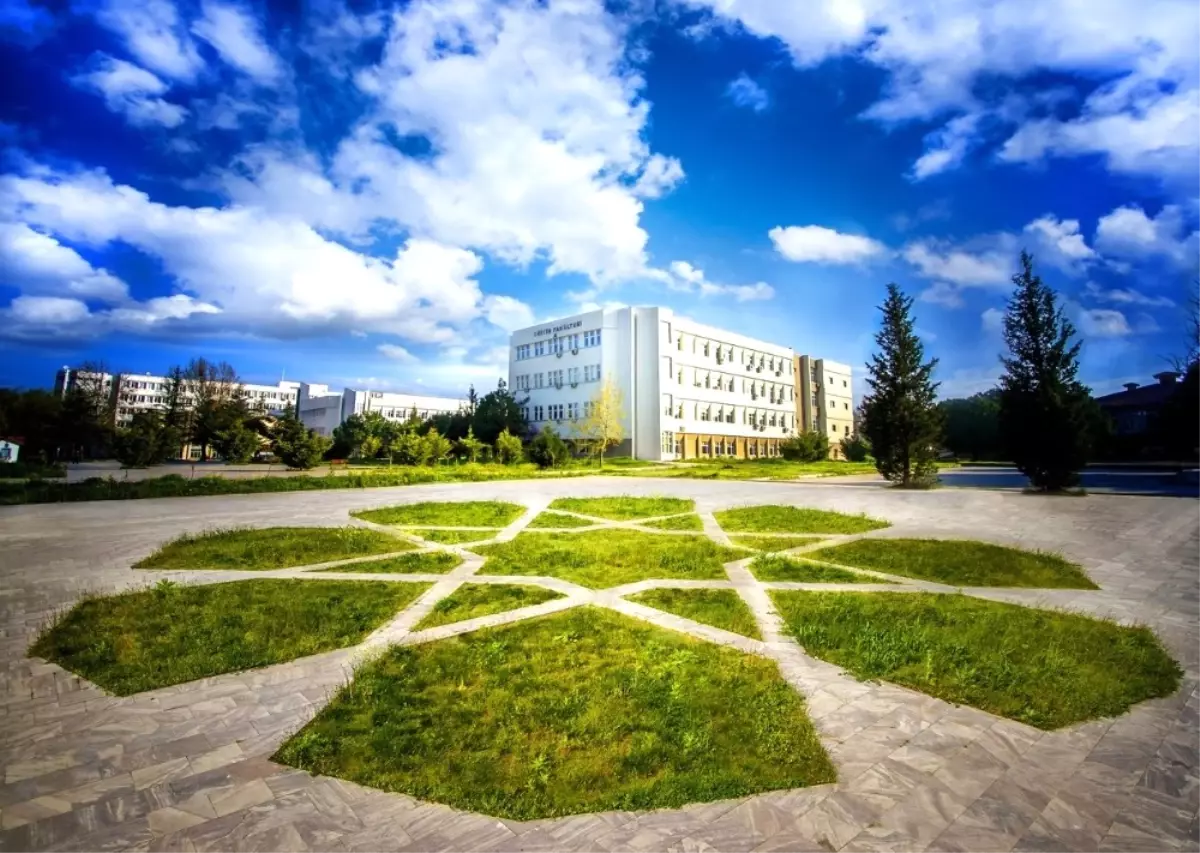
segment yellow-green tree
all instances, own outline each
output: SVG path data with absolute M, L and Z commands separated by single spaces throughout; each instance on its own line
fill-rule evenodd
M 620 388 L 609 379 L 605 379 L 585 406 L 583 417 L 575 423 L 576 438 L 598 459 L 602 468 L 604 455 L 608 449 L 617 445 L 626 438 L 623 425 L 624 415 L 624 401 Z

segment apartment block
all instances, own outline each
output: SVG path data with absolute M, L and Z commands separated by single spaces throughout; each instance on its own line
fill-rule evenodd
M 779 455 L 779 443 L 798 430 L 795 374 L 796 358 L 793 349 L 691 321 L 661 307 L 629 307 L 593 311 L 515 331 L 510 338 L 509 384 L 516 393 L 528 396 L 526 415 L 535 430 L 548 423 L 566 439 L 577 435 L 575 423 L 584 417 L 601 381 L 612 380 L 623 396 L 626 440 L 614 453 L 655 460 L 707 458 L 771 458 Z
M 351 415 L 375 412 L 391 421 L 406 421 L 414 411 L 420 419 L 426 419 L 437 414 L 455 412 L 467 405 L 465 399 L 416 395 L 378 391 L 347 389 L 340 391 L 331 390 L 327 385 L 300 383 L 297 406 L 298 416 L 303 423 L 319 435 L 331 436 L 335 428 Z
M 824 432 L 829 436 L 832 458 L 842 458 L 840 440 L 855 433 L 853 390 L 851 368 L 846 365 L 806 355 L 796 356 L 794 372 L 797 379 L 796 414 L 800 429 Z

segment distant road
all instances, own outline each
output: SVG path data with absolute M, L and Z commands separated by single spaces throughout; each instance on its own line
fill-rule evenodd
M 1088 469 L 1081 474 L 1081 485 L 1087 492 L 1139 494 L 1165 496 L 1200 497 L 1200 487 L 1193 476 L 1190 482 L 1185 475 L 1172 471 L 1113 469 Z M 1013 467 L 979 468 L 972 467 L 944 470 L 938 475 L 943 486 L 955 488 L 1022 489 L 1028 487 L 1028 479 Z

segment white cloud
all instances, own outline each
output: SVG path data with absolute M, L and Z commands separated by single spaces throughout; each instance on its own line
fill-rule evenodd
M 773 227 L 768 234 L 778 253 L 790 261 L 832 264 L 849 264 L 860 263 L 881 256 L 887 252 L 886 247 L 880 242 L 863 236 L 848 234 L 820 226 L 801 226 Z
M 984 124 L 975 125 L 972 116 L 988 116 L 1011 124 L 1014 98 L 1036 108 L 1038 96 L 1012 95 L 1015 84 L 1046 73 L 1110 81 L 1086 99 L 1078 116 L 1064 120 L 1034 115 L 1003 149 L 1002 159 L 1028 161 L 1051 155 L 1102 154 L 1114 171 L 1195 175 L 1200 145 L 1200 105 L 1197 66 L 1200 8 L 1191 0 L 1094 0 L 946 0 L 914 6 L 909 0 L 677 0 L 684 5 L 708 10 L 723 23 L 738 25 L 760 38 L 781 40 L 799 67 L 813 66 L 830 57 L 848 55 L 877 66 L 887 74 L 883 97 L 863 114 L 866 118 L 890 125 L 910 121 L 948 121 L 943 129 L 927 137 L 928 149 L 914 167 L 913 177 L 921 178 L 955 166 L 969 149 L 983 140 Z
M 1123 313 L 1117 310 L 1105 309 L 1081 309 L 1077 315 L 1080 330 L 1084 335 L 1101 338 L 1126 337 L 1134 332 Z
M 90 313 L 86 303 L 78 299 L 58 297 L 24 296 L 14 298 L 9 309 L 10 317 L 14 322 L 25 325 L 50 326 L 61 326 L 77 323 L 87 318 Z
M 965 287 L 983 287 L 987 288 L 1006 287 L 1010 280 L 1016 259 L 1009 251 L 973 251 L 954 247 L 941 241 L 924 240 L 911 243 L 903 250 L 902 257 L 911 264 L 925 277 Z
M 770 102 L 768 94 L 760 85 L 743 72 L 729 84 L 726 90 L 727 96 L 738 106 L 748 108 L 756 112 L 762 112 L 768 107 Z
M 73 249 L 63 245 L 52 237 L 34 230 L 21 223 L 0 221 L 0 280 L 27 293 L 40 293 L 111 302 L 119 302 L 128 298 L 128 291 L 124 282 L 102 269 L 96 269 Z
M 452 341 L 472 322 L 506 303 L 486 302 L 475 278 L 483 262 L 474 252 L 420 238 L 409 238 L 392 258 L 367 257 L 330 240 L 299 220 L 271 217 L 252 207 L 193 208 L 160 204 L 132 187 L 116 185 L 102 172 L 67 174 L 39 166 L 27 177 L 11 175 L 0 178 L 0 216 L 36 227 L 78 244 L 103 247 L 120 241 L 157 259 L 187 295 L 222 312 L 217 331 L 289 336 L 356 330 L 392 334 L 416 342 Z M 212 314 L 204 309 L 189 314 Z
M 502 295 L 490 295 L 484 298 L 482 308 L 487 320 L 494 325 L 508 332 L 533 325 L 535 321 L 533 312 L 529 305 L 513 297 Z
M 378 345 L 377 350 L 383 355 L 393 360 L 405 363 L 410 363 L 418 361 L 415 356 L 402 346 L 395 344 L 386 343 Z
M 1171 299 L 1164 296 L 1152 296 L 1131 288 L 1119 288 L 1105 289 L 1092 282 L 1088 282 L 1084 290 L 1085 295 L 1094 299 L 1118 304 L 1135 305 L 1150 307 L 1173 307 L 1176 303 Z
M 1005 312 L 997 308 L 991 307 L 982 312 L 981 317 L 982 331 L 995 334 L 1003 331 L 1004 325 Z
M 122 37 L 128 50 L 143 65 L 170 78 L 189 82 L 194 80 L 204 65 L 192 41 L 182 27 L 177 10 L 170 0 L 109 0 L 101 4 L 96 13 L 97 22 Z
M 1200 248 L 1200 232 L 1187 233 L 1181 208 L 1173 205 L 1164 206 L 1155 218 L 1148 217 L 1142 208 L 1133 205 L 1118 208 L 1099 219 L 1094 242 L 1103 253 L 1121 258 L 1141 259 L 1162 258 L 1179 265 L 1194 267 L 1198 261 L 1197 253 Z
M 1097 253 L 1088 245 L 1080 230 L 1080 222 L 1074 219 L 1060 220 L 1052 215 L 1047 214 L 1027 224 L 1023 230 L 1024 241 L 1040 262 L 1046 262 L 1065 272 L 1076 274 L 1082 272 L 1088 262 L 1096 259 Z
M 112 111 L 124 115 L 131 124 L 139 127 L 158 125 L 172 129 L 183 122 L 188 112 L 184 107 L 169 102 L 158 96 L 166 92 L 169 86 L 152 73 L 131 63 L 99 53 L 95 58 L 91 69 L 72 78 L 75 85 L 93 90 L 103 95 L 107 107 Z
M 21 340 L 47 339 L 56 341 L 93 338 L 115 333 L 147 333 L 172 325 L 172 321 L 185 320 L 195 314 L 218 314 L 220 309 L 183 294 L 154 298 L 142 303 L 126 302 L 120 306 L 101 310 L 91 310 L 84 300 L 66 297 L 22 295 L 14 298 L 8 308 L 0 308 L 0 337 Z
M 641 174 L 633 185 L 633 193 L 639 197 L 654 199 L 665 195 L 684 179 L 685 173 L 679 160 L 654 153 L 646 162 Z
M 666 284 L 669 289 L 680 292 L 693 293 L 703 297 L 714 296 L 731 296 L 738 302 L 769 300 L 775 295 L 774 289 L 766 282 L 759 282 L 749 285 L 736 285 L 720 284 L 709 280 L 703 271 L 684 261 L 672 261 L 666 270 L 653 270 L 657 274 L 651 277 Z
M 283 74 L 283 68 L 279 60 L 263 40 L 258 23 L 252 16 L 250 11 L 238 5 L 210 0 L 203 0 L 202 5 L 202 16 L 192 24 L 192 33 L 210 44 L 225 62 L 263 84 L 275 83 Z

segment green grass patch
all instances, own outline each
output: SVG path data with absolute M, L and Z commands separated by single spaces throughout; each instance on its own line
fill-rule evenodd
M 660 588 L 627 597 L 629 601 L 638 603 L 755 639 L 761 639 L 760 631 L 750 609 L 734 590 L 720 589 L 680 589 Z
M 762 581 L 783 581 L 813 583 L 888 583 L 881 579 L 875 579 L 849 571 L 774 554 L 765 554 L 757 557 L 750 563 L 749 568 L 756 578 Z
M 865 516 L 790 506 L 766 505 L 742 507 L 718 512 L 714 514 L 719 525 L 727 532 L 772 533 L 854 534 L 889 527 L 890 523 Z
M 358 527 L 275 527 L 257 529 L 243 528 L 208 531 L 200 534 L 185 534 L 169 542 L 133 566 L 142 569 L 217 569 L 266 570 L 306 565 L 356 557 L 412 550 L 414 545 L 389 534 Z
M 618 497 L 588 498 L 562 498 L 554 500 L 550 505 L 551 509 L 564 510 L 590 516 L 614 520 L 627 520 L 682 513 L 692 511 L 695 506 L 694 500 L 663 497 L 637 497 L 622 496 Z
M 735 480 L 761 479 L 770 480 L 792 480 L 803 477 L 826 477 L 877 473 L 873 463 L 858 463 L 835 460 L 816 462 L 794 462 L 780 459 L 748 460 L 690 460 L 677 462 L 660 470 L 635 470 L 616 472 L 630 476 L 647 476 L 671 478 Z
M 969 540 L 897 539 L 862 539 L 811 552 L 810 556 L 835 563 L 875 570 L 891 574 L 963 586 L 1022 587 L 1098 589 L 1079 566 L 1055 554 L 1028 551 Z
M 634 530 L 601 529 L 576 533 L 523 533 L 508 542 L 476 547 L 473 552 L 488 557 L 482 572 L 494 575 L 553 576 L 592 588 L 604 588 L 651 578 L 726 579 L 723 564 L 744 557 L 744 552 L 718 544 L 703 536 L 666 536 Z
M 520 517 L 527 509 L 519 504 L 494 501 L 466 501 L 462 502 L 425 502 L 352 512 L 352 516 L 368 521 L 385 525 L 430 525 L 434 526 L 503 527 Z
M 885 679 L 952 702 L 964 704 L 1048 730 L 1099 717 L 1117 716 L 1142 700 L 1170 695 L 1177 689 L 1181 671 L 1147 627 L 1134 628 L 1073 614 L 1034 609 L 959 595 L 866 593 L 771 592 L 788 629 L 808 653 L 843 667 L 861 679 Z
M 424 540 L 441 544 L 458 544 L 493 539 L 501 531 L 497 529 L 474 530 L 452 529 L 432 529 L 430 530 L 403 530 L 405 534 L 416 536 Z
M 643 527 L 666 530 L 703 531 L 703 523 L 699 516 L 694 514 L 688 514 L 669 517 L 652 521 L 644 522 Z
M 317 570 L 315 573 L 330 572 L 388 573 L 418 573 L 441 574 L 449 572 L 463 562 L 462 557 L 443 551 L 404 554 L 384 559 L 367 561 L 343 566 Z
M 571 515 L 550 511 L 544 511 L 535 517 L 526 528 L 572 528 L 592 526 L 594 522 Z
M 676 808 L 692 802 L 730 799 L 767 791 L 832 782 L 836 774 L 804 710 L 803 700 L 783 681 L 774 662 L 659 629 L 599 608 L 583 607 L 550 616 L 415 646 L 398 646 L 358 670 L 352 682 L 276 753 L 274 760 L 313 772 L 497 817 L 525 820 L 596 811 Z
M 414 630 L 421 630 L 534 605 L 557 598 L 563 597 L 560 593 L 541 587 L 516 584 L 476 584 L 466 583 L 450 595 L 438 601 L 430 613 L 415 626 Z
M 822 537 L 812 536 L 734 536 L 729 538 L 732 543 L 739 546 L 756 550 L 771 552 L 781 551 L 804 546 L 822 541 Z
M 216 675 L 270 665 L 355 644 L 429 588 L 429 584 L 364 581 L 265 579 L 184 587 L 164 580 L 148 590 L 85 599 L 44 630 L 30 649 L 30 654 L 52 661 L 118 695 L 128 695 Z

